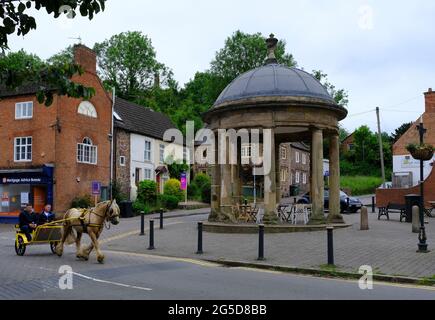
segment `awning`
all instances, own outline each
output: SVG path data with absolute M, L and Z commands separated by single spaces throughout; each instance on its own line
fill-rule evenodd
M 160 166 L 158 167 L 157 167 L 156 171 L 155 169 L 156 174 L 164 174 L 168 172 L 168 170 L 166 166 Z

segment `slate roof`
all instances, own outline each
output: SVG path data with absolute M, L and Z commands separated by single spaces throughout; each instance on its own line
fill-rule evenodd
M 294 148 L 304 151 L 309 152 L 311 151 L 309 146 L 302 142 L 297 142 L 295 143 L 291 143 L 291 147 Z
M 166 115 L 148 108 L 128 101 L 117 97 L 115 100 L 115 111 L 123 121 L 115 120 L 115 126 L 130 132 L 158 139 L 163 140 L 163 136 L 166 130 L 176 128 L 176 127 Z
M 3 85 L 0 85 L 0 98 L 29 95 L 34 95 L 40 89 L 41 85 L 34 83 L 28 83 L 14 89 L 12 89 Z M 56 88 L 44 85 L 45 86 L 42 87 L 47 88 L 51 91 L 55 90 Z
M 283 96 L 302 97 L 307 97 L 321 99 L 331 104 L 335 104 L 334 100 L 329 94 L 326 88 L 315 78 L 310 74 L 302 70 L 295 68 L 291 68 L 280 64 L 272 63 L 260 67 L 247 72 L 239 76 L 231 83 L 227 87 L 221 94 L 215 103 L 214 106 L 227 102 L 250 98 L 259 97 Z

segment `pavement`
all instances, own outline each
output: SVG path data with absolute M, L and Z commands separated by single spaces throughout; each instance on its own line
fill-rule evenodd
M 156 251 L 147 251 L 148 231 L 145 237 L 139 236 L 138 218 L 122 220 L 120 225 L 104 231 L 102 245 L 106 258 L 105 264 L 98 264 L 93 254 L 88 262 L 76 260 L 74 247 L 67 247 L 62 258 L 52 255 L 47 245 L 29 247 L 24 257 L 16 257 L 13 246 L 13 232 L 2 226 L 0 236 L 0 299 L 41 299 L 45 300 L 82 299 L 112 300 L 125 299 L 152 300 L 158 299 L 181 300 L 265 300 L 334 299 L 355 300 L 378 299 L 401 299 L 431 300 L 435 299 L 435 288 L 374 282 L 373 290 L 360 290 L 357 280 L 330 279 L 239 267 L 229 268 L 219 264 L 202 261 L 193 253 L 196 242 L 194 225 L 200 220 L 206 219 L 208 215 L 190 215 L 186 212 L 181 216 L 165 220 L 165 230 L 156 229 Z M 240 250 L 240 244 L 248 241 L 249 235 L 235 238 L 230 235 L 216 235 L 206 234 L 205 243 L 206 254 L 211 255 L 211 249 L 229 245 Z M 60 290 L 59 282 L 66 284 L 59 270 L 63 265 L 72 269 L 72 290 Z M 255 254 L 255 240 L 251 245 L 254 252 L 241 253 L 239 258 L 247 257 L 250 261 Z M 159 256 L 168 253 L 181 256 L 190 255 L 195 259 Z M 183 251 L 175 254 L 176 247 Z M 181 236 L 176 245 L 177 235 Z M 130 252 L 126 252 L 125 247 L 129 247 Z
M 236 261 L 250 265 L 266 265 L 323 269 L 326 262 L 326 232 L 280 234 L 265 234 L 265 261 L 257 261 L 258 235 L 215 234 L 204 232 L 204 255 L 195 255 L 197 240 L 197 222 L 206 220 L 210 209 L 199 209 L 194 211 L 182 210 L 165 214 L 164 230 L 158 230 L 158 215 L 146 216 L 146 236 L 139 236 L 140 218 L 122 219 L 120 225 L 104 231 L 101 238 L 102 248 L 106 256 L 105 265 L 97 264 L 94 253 L 88 262 L 78 261 L 75 257 L 75 247 L 67 247 L 62 258 L 51 255 L 48 245 L 28 247 L 25 257 L 16 256 L 13 248 L 14 234 L 12 226 L 0 225 L 0 299 L 179 299 L 183 300 L 196 299 L 202 300 L 279 299 L 343 299 L 352 300 L 375 299 L 435 299 L 435 288 L 410 285 L 403 285 L 375 282 L 374 290 L 359 290 L 358 280 L 331 279 L 242 267 L 226 267 L 219 263 L 211 263 L 206 260 L 224 261 Z M 416 253 L 418 235 L 411 233 L 411 224 L 399 223 L 399 217 L 393 214 L 390 221 L 377 221 L 377 214 L 370 214 L 370 231 L 359 231 L 359 214 L 345 215 L 346 222 L 353 223 L 353 227 L 334 231 L 334 246 L 336 270 L 356 273 L 361 265 L 370 265 L 375 273 L 413 277 L 432 277 L 435 273 L 435 251 L 425 254 Z M 74 290 L 59 290 L 59 267 L 68 265 L 73 269 Z M 155 250 L 148 250 L 148 220 L 157 219 L 155 225 Z M 427 227 L 429 250 L 435 242 L 435 219 L 428 219 Z M 84 244 L 90 242 L 85 235 Z

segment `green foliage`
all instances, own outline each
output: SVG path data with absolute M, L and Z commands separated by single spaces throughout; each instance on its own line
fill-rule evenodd
M 142 201 L 137 200 L 133 202 L 133 210 L 136 215 L 142 214 L 142 211 L 144 214 L 148 214 L 152 212 L 152 209 L 150 205 L 142 202 Z
M 144 180 L 139 183 L 139 185 L 137 193 L 137 200 L 142 203 L 147 204 L 153 204 L 156 202 L 157 198 L 157 183 L 154 181 L 148 180 Z
M 73 199 L 72 203 L 71 204 L 71 208 L 82 208 L 86 209 L 91 207 L 92 205 L 92 199 L 90 195 L 82 195 L 84 196 L 79 196 Z
M 243 73 L 263 65 L 267 56 L 267 48 L 265 44 L 265 39 L 261 33 L 248 34 L 238 30 L 226 39 L 224 47 L 216 53 L 215 59 L 211 63 L 211 73 L 225 80 L 227 84 Z M 297 64 L 292 55 L 285 52 L 286 42 L 283 40 L 279 40 L 275 54 L 279 62 L 290 67 L 296 66 Z
M 165 194 L 159 196 L 159 200 L 164 207 L 169 210 L 173 210 L 178 208 L 179 199 L 177 196 Z
M 354 133 L 354 146 L 353 150 L 343 153 L 341 161 L 341 171 L 342 175 L 356 175 L 381 176 L 380 162 L 379 143 L 378 135 L 370 130 L 367 126 L 360 126 Z M 391 140 L 388 134 L 384 133 L 382 135 L 384 157 L 386 172 L 386 177 L 388 177 L 392 169 L 392 149 Z
M 77 9 L 83 17 L 87 17 L 91 20 L 95 14 L 97 14 L 105 9 L 105 4 L 106 0 L 59 0 L 55 1 L 39 0 L 25 1 L 21 2 L 7 0 L 9 1 L 2 1 L 0 8 L 0 16 L 3 26 L 0 26 L 0 49 L 4 50 L 8 48 L 8 37 L 13 34 L 20 36 L 24 36 L 37 27 L 35 18 L 29 15 L 29 13 L 34 13 L 34 11 L 44 9 L 49 15 L 53 14 L 54 18 L 58 18 L 62 14 L 69 14 L 72 18 L 76 16 Z M 71 9 L 66 12 L 62 11 L 64 6 L 67 6 Z
M 199 197 L 200 199 L 200 190 L 195 182 L 191 182 L 188 187 L 187 190 L 187 195 L 189 200 L 197 200 Z
M 167 181 L 164 186 L 164 195 L 176 196 L 179 201 L 183 201 L 184 197 L 184 193 L 183 190 L 179 189 L 181 188 L 181 184 L 179 180 L 175 179 L 171 179 Z
M 156 60 L 156 53 L 149 38 L 138 31 L 130 31 L 115 35 L 101 43 L 96 43 L 94 47 L 98 58 L 100 76 L 108 87 L 115 87 L 119 96 L 131 100 L 135 100 L 141 97 L 143 93 L 152 88 L 156 79 L 159 79 L 159 84 L 167 84 L 172 77 L 172 72 L 162 64 Z
M 72 63 L 64 63 L 54 64 L 46 63 L 42 64 L 36 63 L 26 63 L 26 57 L 23 57 L 22 64 L 18 63 L 10 67 L 7 60 L 0 62 L 0 83 L 6 86 L 6 89 L 15 89 L 23 85 L 30 83 L 37 83 L 40 87 L 36 95 L 39 103 L 45 103 L 46 106 L 50 106 L 53 102 L 53 98 L 54 94 L 63 95 L 74 98 L 83 98 L 87 100 L 96 94 L 94 89 L 72 82 L 71 77 L 76 74 L 82 75 L 83 71 L 81 67 Z M 0 16 L 3 26 L 0 25 L 0 45 L 1 53 L 0 60 L 7 59 L 5 52 L 8 48 L 8 37 L 14 34 L 20 36 L 24 36 L 37 27 L 35 18 L 28 14 L 38 10 L 44 9 L 50 15 L 52 14 L 56 18 L 65 13 L 61 9 L 64 5 L 70 8 L 67 13 L 73 18 L 78 10 L 81 15 L 92 19 L 94 15 L 105 9 L 105 0 L 65 0 L 49 1 L 45 0 L 17 1 L 11 1 L 2 1 L 0 8 Z
M 112 191 L 112 198 L 116 199 L 117 203 L 119 204 L 123 201 L 127 200 L 127 195 L 121 192 L 121 185 L 119 181 L 112 181 L 111 185 Z
M 74 46 L 70 45 L 65 49 L 47 59 L 48 64 L 58 65 L 62 65 L 72 63 L 74 62 Z
M 211 179 L 207 174 L 199 173 L 194 177 L 193 184 L 194 184 L 198 187 L 200 196 L 202 201 L 206 203 L 210 203 L 211 201 Z
M 340 105 L 345 107 L 349 104 L 348 93 L 343 89 L 336 89 L 336 87 L 330 83 L 327 77 L 328 75 L 324 73 L 320 70 L 313 70 L 312 75 L 318 80 L 319 80 L 328 91 L 338 105 Z
M 408 122 L 410 123 L 406 123 L 402 124 L 399 128 L 398 127 L 395 131 L 391 136 L 392 144 L 396 143 L 401 137 L 404 134 L 410 129 L 413 124 L 413 122 Z
M 169 174 L 171 178 L 180 180 L 181 178 L 181 174 L 185 172 L 189 171 L 189 166 L 184 159 L 182 162 L 180 159 L 176 159 L 171 155 L 170 155 L 166 158 L 165 163 L 168 168 Z
M 341 176 L 341 189 L 347 189 L 351 190 L 352 195 L 362 195 L 373 194 L 378 187 L 382 184 L 382 178 L 378 177 L 364 176 Z
M 406 146 L 407 152 L 408 150 L 411 154 L 412 153 L 420 149 L 424 149 L 429 151 L 432 152 L 434 151 L 434 147 L 432 145 L 424 143 L 425 144 L 419 144 L 411 143 Z

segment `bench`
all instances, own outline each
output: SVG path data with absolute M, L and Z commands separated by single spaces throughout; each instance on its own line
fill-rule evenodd
M 389 219 L 390 221 L 389 213 L 392 212 L 400 212 L 400 221 L 401 223 L 404 218 L 406 219 L 406 206 L 401 204 L 391 203 L 387 203 L 389 204 L 385 207 L 379 207 L 378 220 L 380 220 L 382 216 L 386 216 L 388 221 Z

